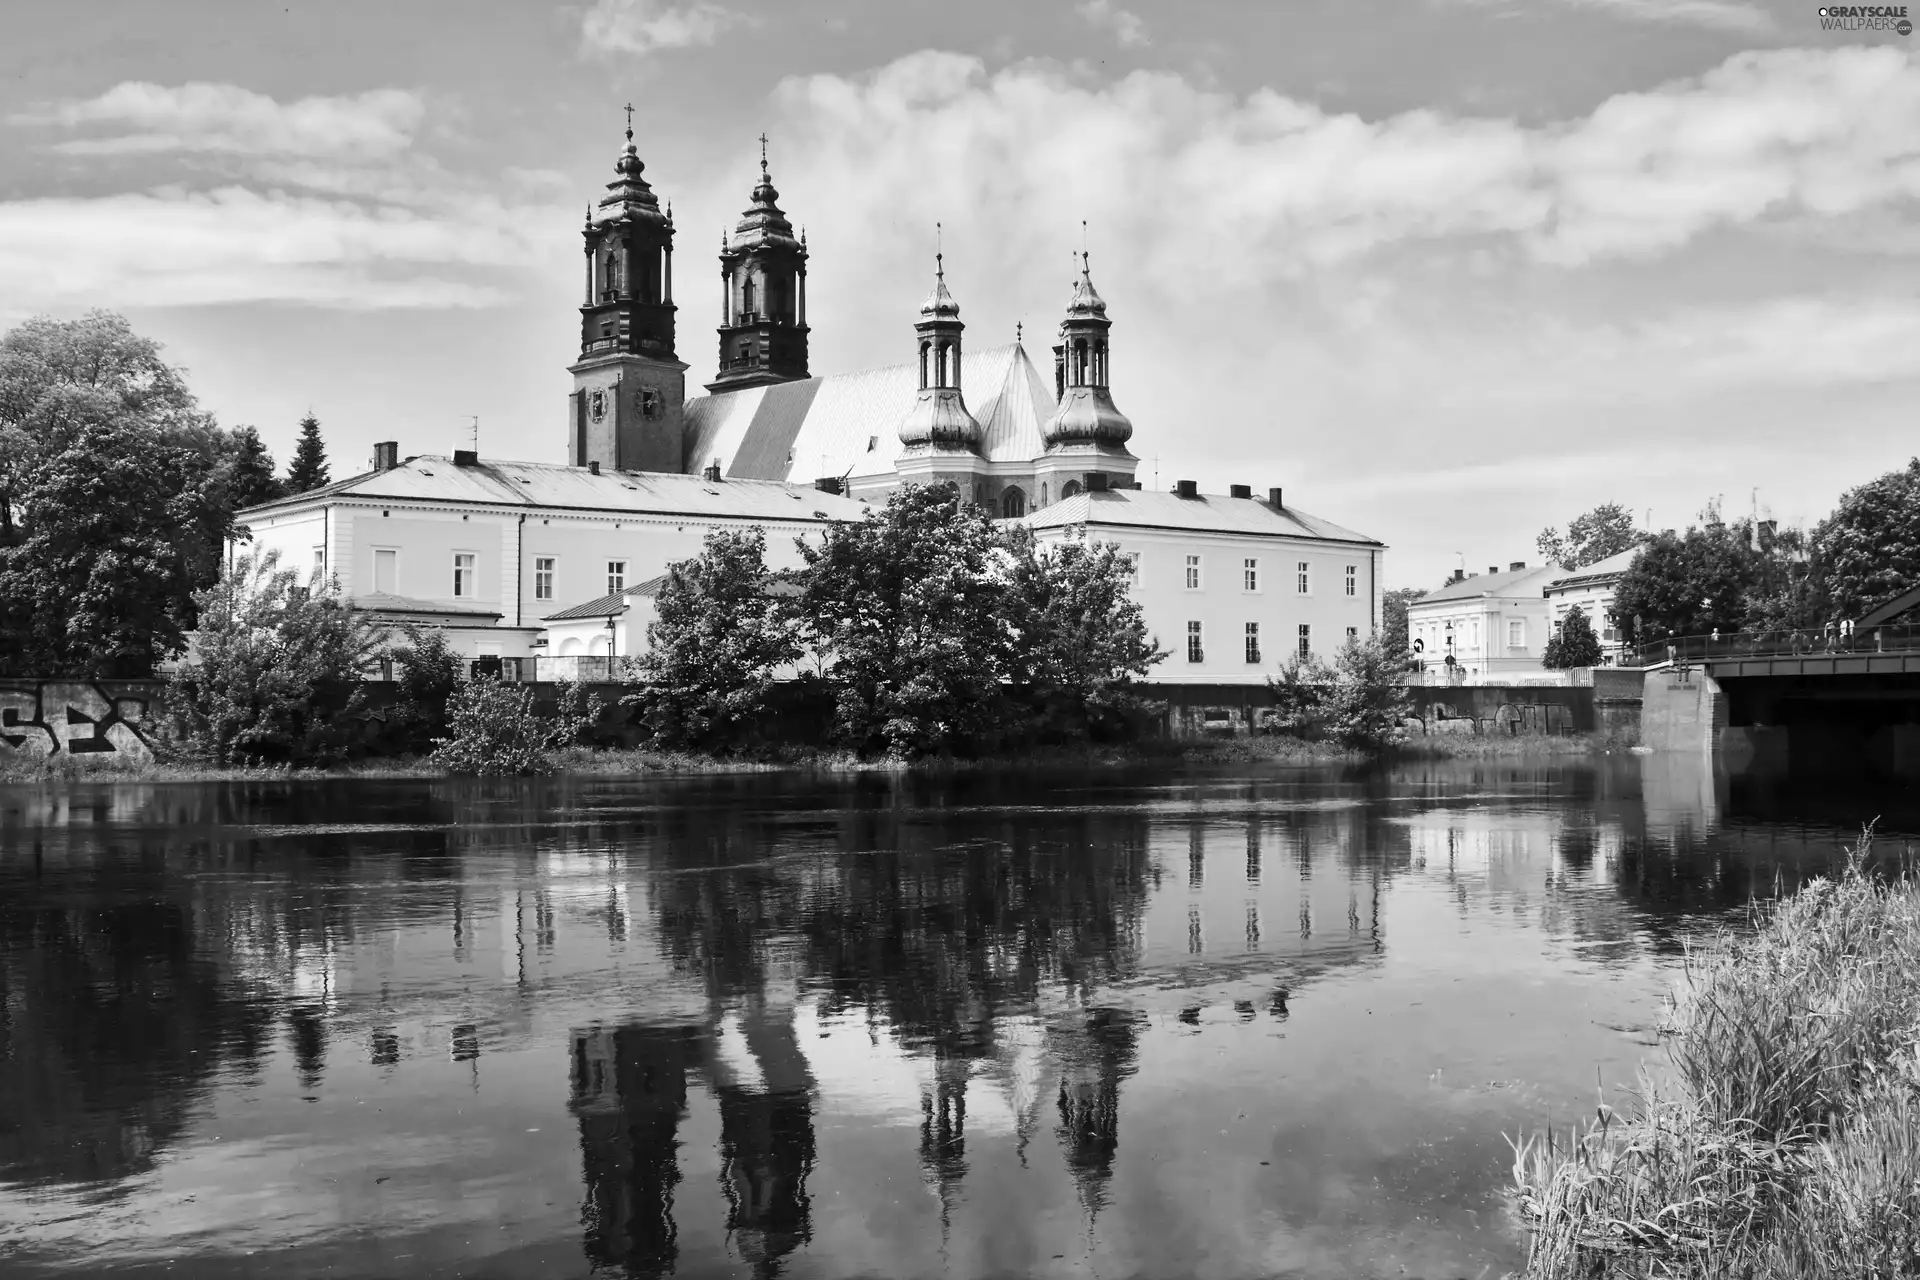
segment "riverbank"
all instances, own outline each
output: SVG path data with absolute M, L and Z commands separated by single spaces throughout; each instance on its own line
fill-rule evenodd
M 1302 765 L 1366 762 L 1366 755 L 1336 745 L 1278 736 L 1154 739 L 1127 744 L 1061 746 L 977 759 L 862 759 L 846 751 L 801 747 L 777 748 L 755 757 L 721 757 L 633 748 L 568 748 L 553 754 L 557 773 L 586 776 L 682 775 L 757 772 L 944 772 L 1035 767 L 1109 767 L 1262 763 Z M 368 758 L 317 769 L 294 769 L 286 766 L 214 767 L 181 760 L 60 756 L 26 763 L 0 762 L 0 785 L 92 780 L 189 781 L 257 781 L 292 777 L 393 778 L 442 778 L 448 773 L 421 756 Z M 1577 756 L 1605 751 L 1608 745 L 1590 737 L 1486 737 L 1464 736 L 1419 737 L 1389 753 L 1394 759 L 1519 758 Z
M 1515 1191 L 1523 1226 L 1532 1234 L 1527 1280 L 1752 1276 L 1809 1278 L 1912 1275 L 1920 1271 L 1920 916 L 1920 891 L 1902 865 L 1894 879 L 1877 873 L 1864 837 L 1843 877 L 1814 883 L 1772 910 L 1752 937 L 1718 940 L 1704 960 L 1693 959 L 1669 1009 L 1669 1069 L 1646 1078 L 1636 1113 L 1625 1118 L 1604 1107 L 1588 1132 L 1569 1138 L 1537 1137 L 1516 1146 Z

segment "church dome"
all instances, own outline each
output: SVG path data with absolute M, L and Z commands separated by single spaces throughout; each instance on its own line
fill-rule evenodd
M 1132 433 L 1131 421 L 1115 406 L 1108 385 L 1108 334 L 1111 324 L 1104 301 L 1093 286 L 1086 255 L 1082 254 L 1082 268 L 1060 328 L 1060 345 L 1056 350 L 1060 397 L 1056 411 L 1040 429 L 1047 448 L 1084 445 L 1123 450 Z
M 804 249 L 803 242 L 796 238 L 791 222 L 777 204 L 779 193 L 770 181 L 763 137 L 760 180 L 753 190 L 750 205 L 743 213 L 727 246 L 729 251 L 738 252 L 760 247 L 775 247 L 792 250 Z
M 1042 438 L 1049 448 L 1080 444 L 1089 444 L 1116 447 L 1124 446 L 1133 432 L 1131 421 L 1114 404 L 1110 394 L 1105 387 L 1080 386 L 1068 388 L 1055 413 L 1042 427 Z
M 626 143 L 616 162 L 616 179 L 607 184 L 608 194 L 599 201 L 599 221 L 610 221 L 624 216 L 663 224 L 669 220 L 661 210 L 659 200 L 643 176 L 644 164 L 639 158 L 630 127 L 626 134 Z
M 898 429 L 899 438 L 908 449 L 924 448 L 977 451 L 984 437 L 984 430 L 968 409 L 958 388 L 930 388 L 922 390 Z

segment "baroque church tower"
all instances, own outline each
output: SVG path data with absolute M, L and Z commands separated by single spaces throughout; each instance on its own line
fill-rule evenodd
M 720 260 L 723 285 L 723 305 L 717 377 L 707 390 L 718 392 L 808 378 L 808 327 L 806 319 L 807 248 L 803 237 L 796 239 L 791 222 L 777 205 L 778 193 L 768 177 L 765 134 L 761 135 L 761 178 L 731 238 L 723 234 Z
M 597 464 L 601 469 L 676 472 L 682 471 L 686 364 L 676 359 L 672 267 L 673 220 L 642 176 L 644 166 L 635 149 L 630 110 L 626 144 L 616 164 L 616 177 L 583 228 L 585 276 L 580 359 L 569 368 L 575 380 L 571 400 L 569 459 L 574 466 Z
M 1054 346 L 1057 410 L 1040 428 L 1046 452 L 1036 463 L 1036 478 L 1055 498 L 1071 497 L 1085 487 L 1088 475 L 1101 474 L 1109 484 L 1130 482 L 1139 460 L 1125 447 L 1132 434 L 1132 422 L 1115 406 L 1109 387 L 1109 333 L 1111 325 L 1106 306 L 1091 282 L 1088 256 L 1081 253 L 1081 272 L 1059 331 L 1059 343 Z
M 976 479 L 985 469 L 980 451 L 986 432 L 965 405 L 961 379 L 963 325 L 958 306 L 944 282 L 943 254 L 936 254 L 936 281 L 915 326 L 918 337 L 918 390 L 915 401 L 897 429 L 903 448 L 895 467 L 901 482 L 956 484 L 965 500 L 978 499 Z

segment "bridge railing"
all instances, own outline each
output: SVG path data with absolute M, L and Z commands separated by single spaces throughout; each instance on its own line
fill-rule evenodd
M 1694 662 L 1759 657 L 1778 657 L 1920 652 L 1920 625 L 1902 624 L 1862 629 L 1848 633 L 1837 627 L 1672 637 L 1643 644 L 1625 654 L 1621 665 L 1647 667 L 1670 661 Z

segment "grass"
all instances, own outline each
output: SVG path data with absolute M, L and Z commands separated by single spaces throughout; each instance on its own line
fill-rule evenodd
M 1599 734 L 1561 735 L 1530 734 L 1526 735 L 1430 735 L 1413 738 L 1393 751 L 1394 757 L 1417 759 L 1551 757 L 1602 754 L 1626 750 L 1626 744 Z
M 1604 1106 L 1583 1134 L 1537 1136 L 1515 1143 L 1514 1183 L 1519 1213 L 1532 1235 L 1527 1280 L 1743 1280 L 1828 1280 L 1920 1276 L 1920 893 L 1906 874 L 1888 877 L 1872 868 L 1869 831 L 1837 879 L 1816 881 L 1770 910 L 1757 907 L 1757 932 L 1738 941 L 1723 936 L 1702 956 L 1691 954 L 1668 1011 L 1669 1070 L 1644 1077 L 1634 1114 L 1624 1116 Z

